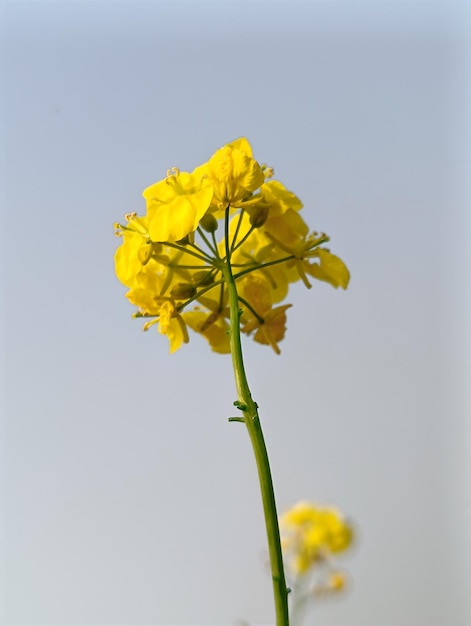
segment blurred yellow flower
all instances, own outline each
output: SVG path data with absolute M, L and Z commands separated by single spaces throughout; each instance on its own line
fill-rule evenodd
M 328 581 L 328 587 L 335 591 L 339 591 L 345 588 L 346 582 L 346 576 L 343 572 L 339 571 L 335 571 L 329 576 Z
M 332 555 L 346 550 L 351 544 L 353 539 L 353 530 L 351 525 L 335 507 L 319 507 L 303 500 L 286 512 L 280 519 L 280 525 L 285 553 L 289 560 L 292 570 L 297 574 L 306 574 L 313 566 L 326 560 Z

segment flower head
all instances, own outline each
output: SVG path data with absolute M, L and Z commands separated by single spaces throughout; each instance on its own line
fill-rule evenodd
M 249 141 L 242 137 L 218 149 L 210 159 L 189 173 L 172 168 L 165 178 L 146 188 L 143 193 L 146 205 L 146 215 L 128 214 L 124 225 L 117 224 L 116 231 L 123 239 L 115 254 L 116 276 L 128 288 L 127 299 L 138 307 L 136 317 L 145 318 L 144 329 L 154 326 L 170 340 L 171 353 L 188 341 L 188 328 L 202 335 L 216 353 L 230 352 L 229 331 L 231 322 L 229 312 L 225 267 L 229 266 L 237 287 L 240 309 L 240 330 L 262 345 L 269 345 L 279 355 L 279 344 L 285 336 L 289 305 L 285 301 L 291 284 L 300 280 L 309 288 L 311 278 L 345 289 L 349 281 L 349 272 L 343 261 L 324 246 L 330 239 L 323 233 L 311 232 L 301 213 L 302 201 L 279 181 L 273 179 L 273 169 L 255 161 Z
M 327 560 L 333 555 L 345 550 L 351 545 L 353 537 L 353 530 L 351 525 L 338 510 L 332 507 L 321 507 L 308 502 L 302 501 L 286 512 L 280 519 L 281 532 L 284 539 L 284 550 L 289 559 L 291 569 L 297 574 L 306 574 L 312 567 Z

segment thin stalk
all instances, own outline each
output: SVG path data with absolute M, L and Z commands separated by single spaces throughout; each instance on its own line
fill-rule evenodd
M 275 498 L 268 456 L 258 413 L 258 406 L 252 398 L 245 371 L 243 359 L 241 341 L 239 300 L 235 281 L 231 270 L 230 257 L 231 251 L 228 237 L 229 207 L 226 211 L 225 230 L 226 254 L 226 262 L 223 268 L 224 279 L 227 285 L 230 309 L 230 340 L 233 368 L 238 399 L 237 406 L 242 411 L 253 449 L 259 478 L 266 527 L 275 605 L 276 626 L 289 626 L 288 605 L 287 598 L 288 592 L 285 579 Z
M 230 248 L 231 251 L 233 251 L 235 247 L 238 235 L 241 225 L 243 217 L 244 211 L 242 208 L 238 216 L 238 221 L 234 235 Z
M 214 261 L 213 259 L 203 251 L 201 249 L 197 248 L 202 254 L 199 254 L 191 250 L 186 247 L 170 242 L 165 242 L 164 245 L 175 249 L 180 251 L 191 255 L 205 262 L 205 263 Z
M 254 266 L 248 269 L 241 271 L 234 275 L 234 279 L 238 279 L 242 276 L 257 270 L 272 266 L 278 264 L 286 262 L 297 258 L 293 255 L 289 255 L 291 256 L 286 257 Z
M 248 269 L 241 271 L 234 275 L 234 277 L 237 281 L 237 279 L 244 275 L 260 269 L 283 263 L 288 261 L 297 259 L 302 261 L 302 259 L 297 257 L 293 254 L 289 254 L 291 255 L 285 257 L 264 263 L 251 265 Z M 325 237 L 325 238 L 316 242 L 315 246 L 306 251 L 306 258 L 310 258 L 308 254 L 310 250 L 314 249 L 323 244 L 329 241 L 329 237 Z M 251 264 L 249 263 L 245 264 L 234 264 L 233 267 L 244 267 Z
M 206 293 L 219 285 L 223 284 L 224 281 L 222 279 L 220 280 L 215 282 L 207 287 L 206 287 L 184 302 L 183 304 L 178 307 L 180 313 L 184 308 L 185 308 L 192 302 L 199 299 L 200 297 Z
M 211 232 L 211 236 L 214 248 L 216 252 L 216 257 L 219 258 L 220 258 L 218 250 L 218 243 L 216 237 L 215 232 Z
M 233 252 L 240 248 L 250 236 L 254 231 L 256 227 L 255 226 L 251 226 L 251 227 L 247 232 L 242 238 L 233 248 Z
M 249 309 L 260 324 L 263 324 L 265 320 L 264 319 L 264 318 L 260 316 L 250 304 L 249 302 L 240 296 L 238 296 L 239 302 L 243 304 Z
M 212 244 L 211 243 L 205 235 L 203 230 L 202 228 L 198 226 L 197 230 L 199 234 L 210 250 L 214 256 L 218 256 L 217 249 L 218 248 L 213 248 Z

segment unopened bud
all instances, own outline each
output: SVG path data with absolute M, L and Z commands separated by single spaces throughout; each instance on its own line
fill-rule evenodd
M 185 300 L 193 297 L 196 293 L 196 288 L 188 283 L 178 283 L 171 289 L 170 296 L 178 300 Z
M 266 222 L 269 212 L 269 208 L 266 204 L 262 206 L 257 206 L 253 207 L 250 211 L 249 218 L 250 222 L 253 227 L 258 228 L 262 226 Z
M 156 256 L 160 255 L 162 253 L 163 249 L 163 244 L 158 242 L 150 242 L 152 247 L 152 254 Z
M 207 212 L 202 218 L 199 223 L 204 230 L 209 233 L 215 233 L 218 228 L 218 223 L 216 219 L 213 214 Z
M 274 175 L 274 170 L 273 168 L 266 165 L 262 165 L 262 169 L 265 179 L 268 179 L 273 177 Z
M 196 285 L 205 287 L 211 285 L 214 281 L 214 273 L 203 270 L 202 271 L 198 271 L 193 274 L 193 281 Z

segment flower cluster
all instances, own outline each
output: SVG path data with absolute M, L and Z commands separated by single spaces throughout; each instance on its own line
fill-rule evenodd
M 282 515 L 280 522 L 282 547 L 284 555 L 288 562 L 289 570 L 296 577 L 303 576 L 317 572 L 328 575 L 319 576 L 311 591 L 317 594 L 343 589 L 345 584 L 345 574 L 335 568 L 332 561 L 334 556 L 350 547 L 353 539 L 353 530 L 351 525 L 338 510 L 332 507 L 320 507 L 309 502 L 301 501 Z
M 251 146 L 246 138 L 240 138 L 221 148 L 205 163 L 188 173 L 172 168 L 165 178 L 144 190 L 146 215 L 127 214 L 125 224 L 115 224 L 115 233 L 123 238 L 114 256 L 117 278 L 128 288 L 127 299 L 138 308 L 135 317 L 148 318 L 144 325 L 144 330 L 157 323 L 159 333 L 166 335 L 170 343 L 170 352 L 174 352 L 189 340 L 188 327 L 204 336 L 215 352 L 230 353 L 228 332 L 230 319 L 226 283 L 228 266 L 236 284 L 239 297 L 241 330 L 262 344 L 269 345 L 279 354 L 278 343 L 285 337 L 286 311 L 291 305 L 282 303 L 287 296 L 289 284 L 300 280 L 309 288 L 311 277 L 345 289 L 349 281 L 349 272 L 343 262 L 324 246 L 330 239 L 323 233 L 311 232 L 300 214 L 302 202 L 280 182 L 272 179 L 274 170 L 253 159 Z

